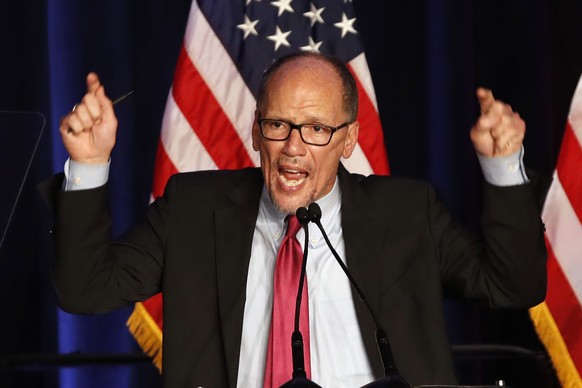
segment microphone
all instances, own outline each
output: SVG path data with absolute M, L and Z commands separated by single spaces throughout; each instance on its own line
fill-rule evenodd
M 303 338 L 299 328 L 300 318 L 300 309 L 305 277 L 308 252 L 309 235 L 308 228 L 308 224 L 310 220 L 308 208 L 300 207 L 297 210 L 295 215 L 305 231 L 305 240 L 303 257 L 296 301 L 294 327 L 291 339 L 292 360 L 293 366 L 292 379 L 281 386 L 281 388 L 322 388 L 314 382 L 307 379 L 305 370 L 304 357 L 304 347 Z
M 363 386 L 362 388 L 411 388 L 410 383 L 403 378 L 399 373 L 395 365 L 394 359 L 386 332 L 381 328 L 378 318 L 375 312 L 369 304 L 365 296 L 348 269 L 333 247 L 321 223 L 322 212 L 318 204 L 314 202 L 308 206 L 309 221 L 314 222 L 320 230 L 332 254 L 348 278 L 352 286 L 366 307 L 373 319 L 376 329 L 376 340 L 382 362 L 384 369 L 385 377 L 381 378 Z

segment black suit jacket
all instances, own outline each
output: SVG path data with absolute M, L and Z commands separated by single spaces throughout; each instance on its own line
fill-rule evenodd
M 178 174 L 168 182 L 165 194 L 150 207 L 145 221 L 116 241 L 110 242 L 111 224 L 108 212 L 107 187 L 75 192 L 55 191 L 55 236 L 57 259 L 54 265 L 54 280 L 62 308 L 70 312 L 85 313 L 105 312 L 122 305 L 144 300 L 160 291 L 164 292 L 163 370 L 165 387 L 236 387 L 248 266 L 263 180 L 260 169 L 245 169 L 238 171 L 219 171 Z M 545 249 L 538 202 L 531 184 L 502 188 L 485 185 L 483 220 L 484 240 L 469 235 L 452 220 L 430 187 L 423 183 L 376 176 L 366 177 L 350 174 L 341 166 L 338 174 L 342 197 L 342 223 L 347 265 L 360 285 L 389 335 L 397 364 L 402 374 L 414 384 L 455 383 L 442 303 L 443 294 L 479 301 L 489 307 L 525 307 L 538 304 L 545 296 Z M 355 307 L 367 353 L 375 374 L 381 377 L 382 367 L 374 341 L 374 326 L 362 303 L 355 297 Z

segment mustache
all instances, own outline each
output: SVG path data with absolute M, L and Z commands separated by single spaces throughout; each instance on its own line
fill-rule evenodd
M 290 166 L 294 166 L 299 167 L 306 170 L 310 170 L 310 167 L 307 161 L 298 157 L 281 157 L 274 162 L 275 166 L 279 167 L 283 165 Z

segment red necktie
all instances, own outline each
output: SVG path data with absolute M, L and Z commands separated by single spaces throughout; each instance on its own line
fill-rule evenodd
M 274 275 L 273 308 L 264 380 L 264 388 L 274 388 L 279 387 L 291 379 L 293 370 L 291 344 L 291 335 L 294 329 L 295 303 L 297 296 L 303 253 L 299 242 L 296 237 L 301 225 L 295 216 L 289 216 L 286 234 L 282 242 L 277 256 Z M 300 328 L 304 341 L 305 367 L 307 378 L 310 378 L 310 358 L 307 280 L 306 278 L 302 295 L 300 318 Z

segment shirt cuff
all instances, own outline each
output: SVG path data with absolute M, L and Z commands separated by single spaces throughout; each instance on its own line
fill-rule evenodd
M 110 164 L 110 160 L 105 164 L 91 164 L 75 162 L 69 158 L 66 162 L 64 167 L 65 179 L 63 183 L 63 187 L 64 191 L 71 191 L 91 189 L 102 186 L 107 183 L 108 179 Z
M 499 157 L 489 157 L 477 154 L 485 180 L 489 183 L 496 186 L 508 186 L 525 184 L 529 182 L 523 162 L 524 150 L 523 145 L 521 150 L 510 155 Z

